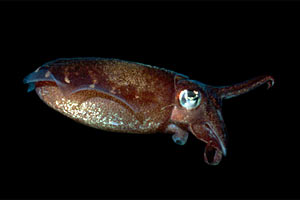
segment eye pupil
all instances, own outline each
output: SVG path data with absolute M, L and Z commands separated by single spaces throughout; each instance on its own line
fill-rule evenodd
M 200 93 L 196 90 L 186 90 L 188 89 L 181 91 L 180 96 L 179 94 L 179 99 L 181 106 L 185 107 L 187 109 L 192 109 L 197 107 L 200 103 L 201 97 L 200 98 Z
M 198 98 L 198 94 L 195 93 L 195 91 L 188 91 L 187 94 L 187 98 L 191 100 Z

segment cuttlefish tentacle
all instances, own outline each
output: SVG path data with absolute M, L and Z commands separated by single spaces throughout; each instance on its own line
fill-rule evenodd
M 207 144 L 205 148 L 204 157 L 205 162 L 212 165 L 216 165 L 222 160 L 222 156 L 226 156 L 226 137 L 225 125 L 220 110 L 217 110 L 215 115 L 211 119 L 207 119 L 207 121 L 203 127 L 200 123 L 195 123 L 191 130 L 198 139 L 203 140 L 207 142 Z M 273 86 L 275 82 L 273 77 L 269 76 L 260 76 L 250 80 L 230 86 L 216 87 L 211 86 L 210 94 L 215 97 L 218 101 L 221 106 L 222 100 L 232 98 L 248 92 L 266 83 L 268 84 L 268 89 Z M 213 109 L 209 112 L 213 113 Z M 197 130 L 197 127 L 201 129 Z M 201 133 L 203 134 L 196 134 Z
M 275 81 L 273 77 L 269 76 L 260 76 L 253 79 L 243 82 L 229 86 L 217 87 L 215 88 L 217 92 L 217 96 L 221 98 L 222 99 L 228 99 L 248 92 L 266 83 L 268 84 L 268 89 L 274 85 Z

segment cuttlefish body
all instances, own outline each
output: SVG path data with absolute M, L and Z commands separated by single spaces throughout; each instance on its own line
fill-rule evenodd
M 185 145 L 189 131 L 200 140 L 207 143 L 204 153 L 204 160 L 209 164 L 217 165 L 226 154 L 226 134 L 224 121 L 221 112 L 222 100 L 243 94 L 267 82 L 269 89 L 274 83 L 274 79 L 270 76 L 262 76 L 232 86 L 216 87 L 204 84 L 194 80 L 190 80 L 187 76 L 168 70 L 144 64 L 113 59 L 93 58 L 77 58 L 75 59 L 58 59 L 44 64 L 24 79 L 24 83 L 29 84 L 28 91 L 35 90 L 39 97 L 49 106 L 72 119 L 86 125 L 99 129 L 116 132 L 147 134 L 160 132 L 165 133 L 173 133 L 172 138 L 178 145 Z

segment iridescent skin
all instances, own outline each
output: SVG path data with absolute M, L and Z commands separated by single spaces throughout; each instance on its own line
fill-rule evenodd
M 203 142 L 207 143 L 204 154 L 204 159 L 207 164 L 217 165 L 226 154 L 226 134 L 224 121 L 221 112 L 222 100 L 243 94 L 267 82 L 269 89 L 274 83 L 274 79 L 270 76 L 263 76 L 231 86 L 219 87 L 210 86 L 190 79 L 186 76 L 172 71 L 143 64 L 115 59 L 91 58 L 77 58 L 75 59 L 58 59 L 45 64 L 24 78 L 24 83 L 29 84 L 28 92 L 34 89 L 40 98 L 49 106 L 72 119 L 88 126 L 108 131 L 134 133 L 147 134 L 160 132 L 173 134 L 172 138 L 178 145 L 185 145 L 189 131 Z M 179 97 L 183 90 L 195 91 L 201 98 L 200 104 L 196 108 L 188 109 L 181 104 Z

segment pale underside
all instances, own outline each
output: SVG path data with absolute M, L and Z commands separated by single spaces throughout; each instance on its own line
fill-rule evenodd
M 108 131 L 118 132 L 139 133 L 155 133 L 166 122 L 164 118 L 159 119 L 159 116 L 164 116 L 164 112 L 169 112 L 168 109 L 161 109 L 161 115 L 153 114 L 150 109 L 147 113 L 135 113 L 121 104 L 115 101 L 97 96 L 86 99 L 86 93 L 94 91 L 83 91 L 75 93 L 69 96 L 65 96 L 57 86 L 43 86 L 35 88 L 39 97 L 49 106 L 66 116 L 78 122 L 91 127 Z M 143 114 L 143 117 L 139 117 L 139 114 Z

